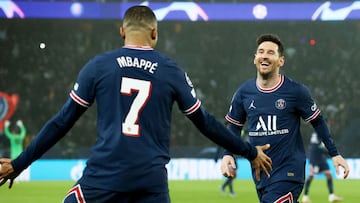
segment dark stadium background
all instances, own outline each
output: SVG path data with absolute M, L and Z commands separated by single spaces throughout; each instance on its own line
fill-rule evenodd
M 228 109 L 232 95 L 240 83 L 249 78 L 255 76 L 255 67 L 252 62 L 256 45 L 255 40 L 259 34 L 269 32 L 278 34 L 286 45 L 286 62 L 282 70 L 286 75 L 307 85 L 324 114 L 332 124 L 331 130 L 335 141 L 344 157 L 360 157 L 360 152 L 357 148 L 359 134 L 360 114 L 359 102 L 360 94 L 359 66 L 360 50 L 360 21 L 311 22 L 307 21 L 237 22 L 233 21 L 221 22 L 183 22 L 166 21 L 159 23 L 159 40 L 157 48 L 175 60 L 189 74 L 203 104 L 209 111 L 222 120 Z M 100 52 L 121 47 L 123 42 L 119 35 L 120 20 L 70 20 L 48 19 L 0 19 L 0 91 L 19 95 L 20 99 L 17 109 L 11 120 L 21 119 L 27 127 L 27 142 L 33 138 L 45 122 L 59 110 L 67 98 L 79 71 L 89 58 Z M 90 147 L 95 141 L 96 108 L 94 104 L 77 123 L 64 139 L 63 139 L 42 158 L 86 158 Z M 201 153 L 203 149 L 212 149 L 216 146 L 202 136 L 185 116 L 181 114 L 174 104 L 171 151 L 172 157 L 209 157 L 209 154 Z M 307 145 L 312 128 L 304 123 L 302 128 L 304 141 Z M 7 154 L 9 145 L 3 135 L 0 139 L 0 153 Z M 41 41 L 47 45 L 45 49 L 38 48 Z

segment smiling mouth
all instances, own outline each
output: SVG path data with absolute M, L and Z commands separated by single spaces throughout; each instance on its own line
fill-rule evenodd
M 259 64 L 262 66 L 266 66 L 266 67 L 270 65 L 270 63 L 266 61 L 264 61 Z

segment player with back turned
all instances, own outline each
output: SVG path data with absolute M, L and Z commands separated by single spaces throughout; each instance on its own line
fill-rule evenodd
M 261 203 L 278 203 L 297 202 L 303 188 L 305 177 L 305 166 L 306 160 L 305 151 L 300 131 L 300 123 L 302 119 L 311 124 L 317 133 L 322 139 L 333 161 L 333 163 L 338 173 L 340 166 L 344 168 L 344 179 L 349 175 L 349 166 L 339 153 L 332 139 L 326 123 L 321 114 L 320 110 L 312 98 L 308 89 L 306 86 L 291 79 L 280 73 L 280 69 L 284 64 L 285 60 L 284 53 L 284 47 L 278 36 L 273 34 L 262 34 L 257 39 L 257 48 L 255 53 L 253 62 L 257 69 L 257 76 L 246 81 L 238 88 L 233 97 L 230 109 L 225 117 L 229 124 L 229 128 L 234 132 L 239 134 L 246 121 L 250 143 L 254 145 L 260 145 L 264 143 L 269 143 L 272 147 L 265 152 L 272 159 L 273 167 L 269 178 L 262 175 L 260 181 L 254 179 L 259 199 Z M 223 158 L 221 169 L 224 175 L 231 175 L 228 166 L 230 164 L 234 166 L 234 160 L 230 153 L 226 152 Z
M 0 170 L 0 186 L 10 179 L 9 188 L 19 173 L 40 157 L 67 133 L 84 112 L 96 101 L 97 105 L 97 134 L 98 138 L 92 149 L 82 176 L 77 182 L 64 199 L 65 203 L 83 202 L 114 203 L 138 202 L 159 203 L 165 203 L 170 202 L 166 164 L 169 162 L 170 132 L 172 108 L 175 101 L 179 108 L 206 137 L 234 153 L 239 154 L 247 158 L 258 172 L 263 171 L 267 176 L 271 166 L 271 159 L 264 154 L 263 150 L 269 149 L 269 145 L 254 147 L 233 134 L 219 121 L 205 111 L 195 93 L 194 87 L 186 73 L 181 69 L 173 61 L 154 49 L 158 38 L 157 23 L 156 18 L 151 9 L 145 6 L 132 6 L 126 12 L 119 32 L 124 40 L 124 47 L 95 56 L 81 70 L 69 98 L 59 112 L 47 122 L 35 138 L 19 157 L 13 160 L 4 158 L 0 159 L 2 166 Z

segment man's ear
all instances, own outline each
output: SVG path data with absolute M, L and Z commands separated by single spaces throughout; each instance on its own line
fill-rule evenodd
M 151 32 L 151 39 L 156 40 L 157 38 L 158 32 L 157 34 L 157 29 L 155 28 L 153 28 Z
M 285 61 L 285 57 L 283 56 L 281 56 L 279 62 L 280 67 L 284 65 Z
M 124 40 L 125 38 L 125 32 L 123 27 L 121 25 L 120 30 L 120 35 Z

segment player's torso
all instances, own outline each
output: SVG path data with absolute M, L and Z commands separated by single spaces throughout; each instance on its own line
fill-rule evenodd
M 269 144 L 272 146 L 265 153 L 272 158 L 273 164 L 272 179 L 264 178 L 258 185 L 260 187 L 277 181 L 284 180 L 302 181 L 304 174 L 304 170 L 305 156 L 302 139 L 300 133 L 300 114 L 298 111 L 298 96 L 291 85 L 286 80 L 277 88 L 271 91 L 263 91 L 257 87 L 254 80 L 241 89 L 242 108 L 247 119 L 247 124 L 250 143 L 256 146 L 259 145 Z
M 294 131 L 298 127 L 300 118 L 296 108 L 297 102 L 297 97 L 290 88 L 286 88 L 286 83 L 279 88 L 270 92 L 263 92 L 255 87 L 242 92 L 243 102 L 243 108 L 247 115 L 247 119 L 249 135 L 251 142 L 256 145 L 265 143 L 276 144 L 286 138 L 286 140 L 292 138 L 289 136 L 294 136 Z
M 175 93 L 170 81 L 177 70 L 170 61 L 154 50 L 126 49 L 122 48 L 108 53 L 96 59 L 96 72 L 93 86 L 95 93 L 98 117 L 97 128 L 99 139 L 93 148 L 86 172 L 86 181 L 93 181 L 98 175 L 94 175 L 92 171 L 102 171 L 102 176 L 112 179 L 113 185 L 107 187 L 112 188 L 122 191 L 141 186 L 145 189 L 153 188 L 153 190 L 166 190 L 166 170 L 164 166 L 169 160 L 170 127 L 171 111 L 175 97 Z M 99 186 L 101 181 L 110 181 L 106 179 L 99 179 Z M 148 178 L 138 179 L 139 176 Z

